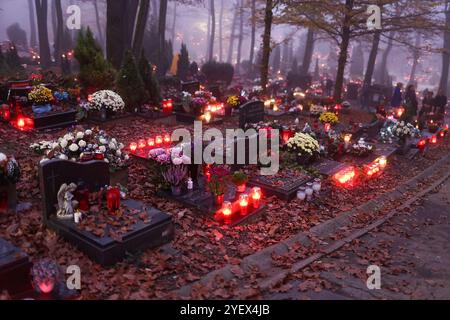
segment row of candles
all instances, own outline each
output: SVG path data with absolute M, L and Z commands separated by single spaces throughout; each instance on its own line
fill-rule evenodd
M 322 188 L 322 184 L 321 179 L 316 179 L 312 182 L 307 183 L 306 187 L 302 187 L 298 190 L 297 194 L 297 198 L 301 201 L 306 201 L 304 200 L 311 201 L 312 199 L 314 194 L 318 195 L 320 192 Z
M 153 148 L 159 148 L 164 146 L 168 146 L 172 143 L 172 139 L 170 134 L 166 134 L 162 135 L 159 135 L 154 138 L 142 139 L 141 139 L 137 142 L 132 142 L 129 147 L 130 151 L 134 153 L 134 152 L 148 148 L 152 149 Z
M 239 206 L 239 211 L 241 216 L 247 216 L 249 212 L 249 208 L 251 203 L 251 207 L 255 210 L 259 208 L 262 195 L 261 189 L 258 187 L 253 187 L 249 194 L 241 194 L 237 202 Z M 235 209 L 233 203 L 229 201 L 225 201 L 222 206 L 220 212 L 222 213 L 225 223 L 229 223 L 232 217 L 236 210 Z

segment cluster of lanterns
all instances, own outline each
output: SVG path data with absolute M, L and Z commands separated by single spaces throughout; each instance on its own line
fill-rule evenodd
M 206 123 L 210 123 L 214 115 L 215 116 L 223 116 L 225 113 L 225 108 L 223 103 L 215 103 L 213 104 L 209 104 L 205 107 L 204 112 L 204 114 L 202 116 L 202 120 L 206 122 Z
M 366 166 L 365 165 L 364 171 L 367 177 L 374 177 L 379 175 L 385 169 L 387 165 L 387 161 L 386 157 L 380 157 L 370 164 Z
M 313 197 L 314 194 L 319 194 L 322 188 L 322 181 L 319 179 L 315 179 L 314 182 L 310 182 L 306 184 L 306 187 L 302 187 L 298 190 L 297 194 L 297 198 L 301 201 L 305 201 L 306 200 L 311 201 Z
M 143 139 L 138 140 L 138 142 L 134 142 L 130 143 L 129 148 L 132 153 L 137 153 L 135 152 L 141 151 L 145 149 L 152 149 L 171 146 L 172 140 L 172 139 L 170 134 L 165 134 L 163 135 L 159 135 L 153 138 Z
M 355 185 L 357 177 L 357 171 L 355 167 L 351 166 L 344 169 L 338 172 L 333 176 L 333 181 L 338 185 L 347 188 L 352 187 Z
M 230 223 L 234 215 L 238 212 L 241 216 L 245 217 L 249 214 L 249 210 L 255 210 L 259 209 L 261 205 L 262 193 L 260 187 L 253 187 L 249 194 L 244 194 L 240 195 L 238 200 L 233 203 L 229 201 L 225 201 L 220 209 L 219 213 L 226 224 Z

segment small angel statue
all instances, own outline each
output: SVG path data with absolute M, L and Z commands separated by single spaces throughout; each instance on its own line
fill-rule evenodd
M 58 205 L 57 217 L 60 219 L 73 219 L 76 207 L 78 206 L 78 203 L 74 198 L 73 192 L 77 189 L 77 185 L 73 183 L 69 184 L 71 185 L 64 184 L 61 186 L 59 191 L 57 195 Z

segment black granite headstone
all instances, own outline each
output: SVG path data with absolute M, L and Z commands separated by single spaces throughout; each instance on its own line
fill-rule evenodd
M 181 85 L 181 89 L 183 92 L 187 92 L 193 95 L 195 92 L 200 90 L 200 82 L 196 81 L 191 81 L 193 82 L 183 82 Z
M 26 291 L 30 289 L 31 283 L 30 272 L 31 264 L 27 255 L 19 249 L 14 246 L 10 243 L 0 238 L 0 291 L 7 290 L 11 296 Z
M 331 160 L 325 159 L 313 165 L 313 168 L 318 171 L 321 175 L 328 176 L 332 176 L 339 172 L 340 171 L 348 167 L 349 167 L 349 165 L 339 162 Z
M 261 101 L 251 101 L 247 103 L 240 107 L 239 112 L 239 127 L 243 129 L 245 128 L 246 124 L 254 123 L 258 123 L 259 122 L 264 121 L 264 117 L 265 113 L 264 103 Z
M 71 220 L 61 220 L 56 217 L 57 192 L 63 183 L 83 182 L 90 191 L 97 191 L 102 187 L 109 184 L 110 180 L 108 163 L 101 161 L 94 161 L 82 163 L 60 160 L 52 160 L 42 163 L 39 168 L 41 191 L 43 198 L 43 220 L 48 227 L 57 231 L 64 238 L 72 243 L 96 262 L 103 265 L 111 265 L 123 259 L 127 252 L 133 252 L 161 245 L 172 240 L 174 233 L 174 228 L 171 217 L 165 213 L 150 207 L 141 202 L 130 200 L 125 201 L 122 205 L 130 209 L 148 213 L 147 222 L 137 220 L 130 230 L 123 234 L 120 241 L 112 238 L 108 235 L 102 236 L 97 236 L 80 228 Z M 115 227 L 108 226 L 109 230 Z

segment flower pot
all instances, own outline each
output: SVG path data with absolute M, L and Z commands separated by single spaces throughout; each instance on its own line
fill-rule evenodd
M 102 108 L 100 111 L 100 117 L 101 121 L 106 121 L 108 118 L 108 113 L 106 108 Z
M 216 206 L 222 206 L 224 202 L 225 196 L 226 195 L 215 195 L 214 198 L 214 202 Z
M 224 115 L 227 117 L 230 117 L 232 114 L 233 108 L 231 106 L 227 105 L 225 107 L 225 111 Z
M 33 104 L 32 109 L 33 113 L 38 114 L 42 114 L 47 113 L 51 111 L 52 111 L 52 106 L 50 104 L 40 105 Z
M 246 190 L 246 184 L 244 183 L 245 184 L 236 185 L 236 191 L 239 193 L 244 193 Z
M 400 144 L 398 150 L 397 149 L 398 154 L 402 155 L 406 155 L 411 149 L 412 145 L 412 141 L 410 137 L 406 137 L 408 138 L 403 138 L 400 140 Z
M 181 186 L 171 186 L 171 191 L 173 196 L 180 196 L 181 194 Z

